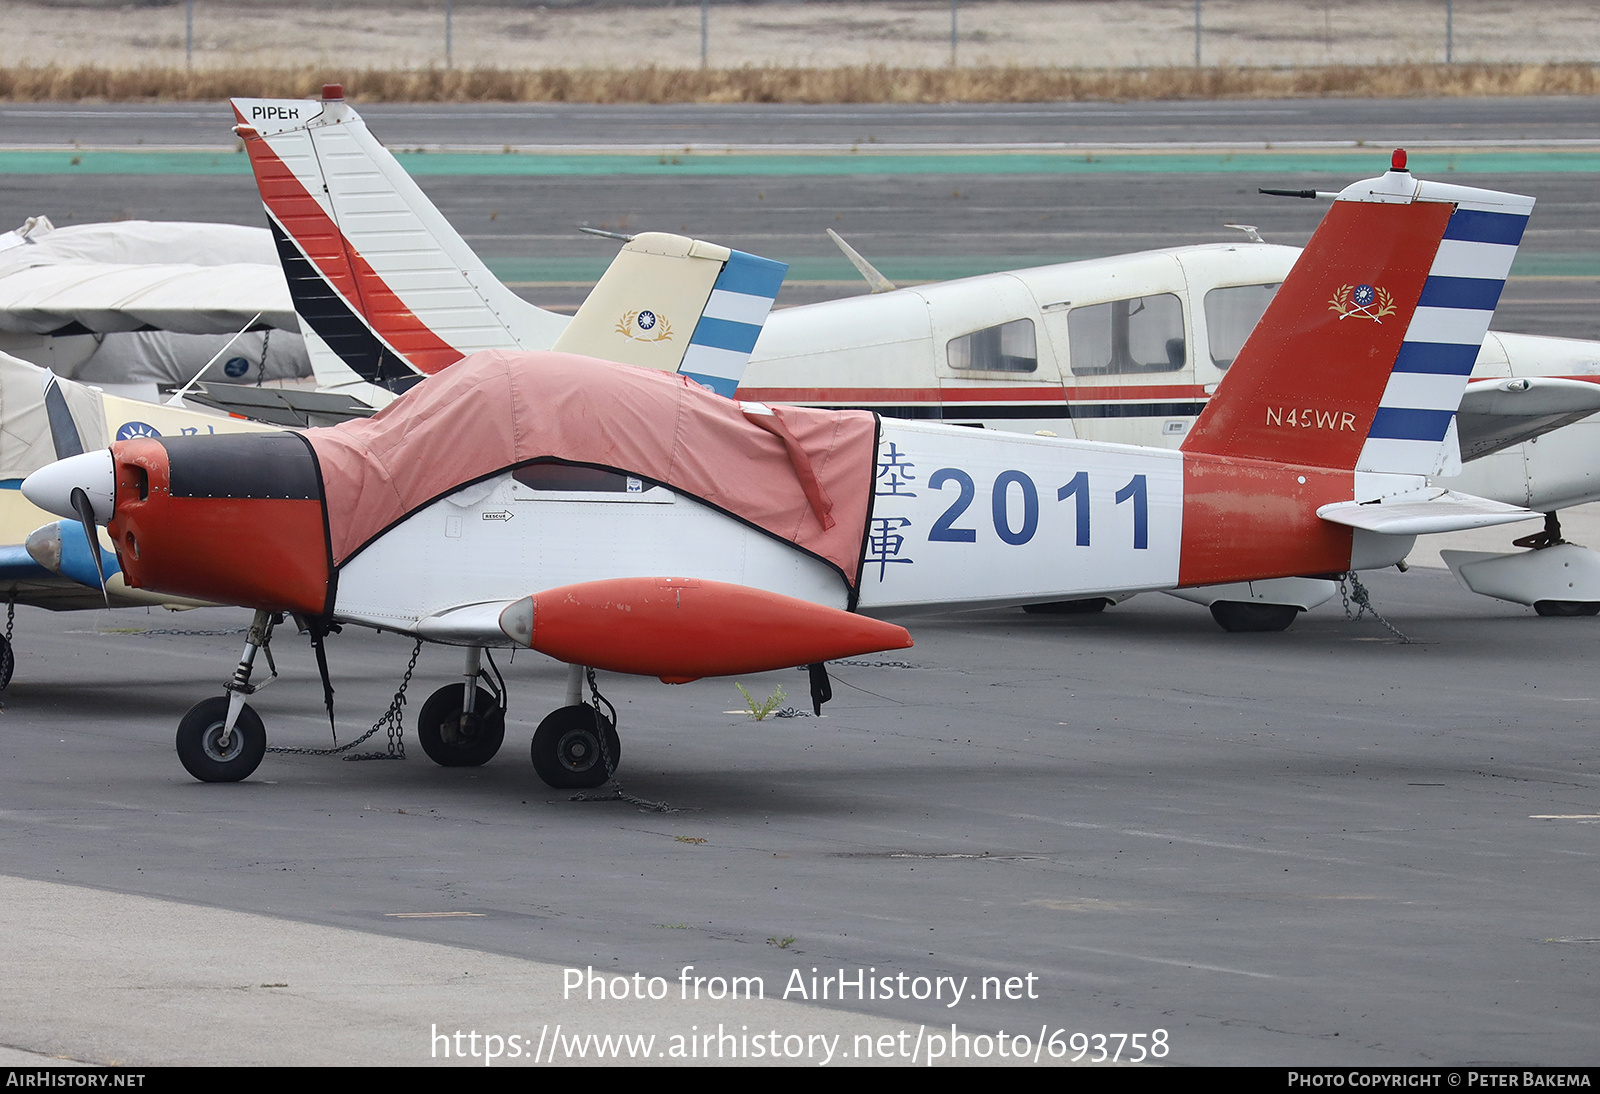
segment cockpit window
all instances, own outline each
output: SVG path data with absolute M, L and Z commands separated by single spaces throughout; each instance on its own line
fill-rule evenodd
M 1218 369 L 1225 370 L 1233 363 L 1248 337 L 1261 318 L 1280 283 L 1217 288 L 1205 293 L 1204 305 L 1211 358 Z
M 1031 319 L 1021 319 L 981 330 L 952 339 L 947 345 L 947 355 L 950 368 L 958 370 L 1030 373 L 1038 369 L 1035 328 Z
M 1187 361 L 1181 300 L 1175 294 L 1157 294 L 1070 309 L 1067 319 L 1072 374 L 1082 376 L 1175 372 L 1181 370 Z

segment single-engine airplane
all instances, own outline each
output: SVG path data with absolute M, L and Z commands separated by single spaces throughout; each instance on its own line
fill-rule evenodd
M 190 773 L 206 781 L 237 781 L 253 772 L 266 749 L 263 722 L 246 702 L 254 660 L 277 620 L 294 613 L 317 639 L 335 625 L 356 623 L 466 648 L 463 683 L 442 688 L 423 707 L 417 735 L 441 764 L 483 764 L 503 742 L 506 693 L 476 687 L 487 648 L 529 647 L 569 664 L 568 703 L 545 718 L 532 737 L 534 770 L 553 787 L 600 786 L 614 773 L 620 750 L 614 719 L 601 715 L 594 669 L 683 680 L 811 664 L 814 702 L 827 698 L 826 660 L 910 644 L 907 633 L 877 616 L 1063 600 L 1089 595 L 1344 573 L 1402 560 L 1418 534 L 1526 520 L 1528 509 L 1428 487 L 1533 199 L 1417 179 L 1400 167 L 1342 190 L 1179 450 L 1014 434 L 837 410 L 732 401 L 687 377 L 557 353 L 480 352 L 421 382 L 373 418 L 295 434 L 126 440 L 35 472 L 23 490 L 45 509 L 105 525 L 129 585 L 251 607 L 257 616 L 226 696 L 201 701 L 180 722 L 177 751 Z M 743 301 L 751 286 L 734 276 L 717 307 L 759 319 L 774 296 Z M 581 702 L 585 676 L 596 702 Z
M 1252 229 L 1249 241 L 1186 247 L 1025 269 L 897 290 L 853 251 L 846 251 L 875 287 L 871 295 L 783 309 L 770 318 L 738 384 L 738 397 L 756 401 L 870 409 L 885 417 L 955 421 L 1011 431 L 1168 447 L 1180 445 L 1298 256 L 1298 249 L 1262 243 Z M 233 105 L 321 383 L 381 405 L 397 390 L 481 348 L 547 349 L 565 321 L 522 300 L 504 288 L 346 103 L 336 84 L 319 101 L 235 99 Z M 1494 332 L 1484 339 L 1434 475 L 1441 485 L 1550 514 L 1534 551 L 1467 558 L 1455 571 L 1469 587 L 1556 615 L 1600 612 L 1600 553 L 1562 541 L 1556 510 L 1600 498 L 1600 420 L 1574 424 L 1600 410 L 1600 343 Z M 1177 590 L 1176 595 L 1207 606 L 1225 630 L 1278 630 L 1335 592 L 1330 580 L 1296 578 Z M 1098 610 L 1113 598 L 1100 595 L 1042 608 Z M 1341 306 L 1358 317 L 1364 306 L 1347 300 Z

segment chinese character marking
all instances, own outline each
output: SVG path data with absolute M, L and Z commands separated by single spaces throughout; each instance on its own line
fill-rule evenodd
M 905 543 L 905 536 L 898 531 L 911 523 L 910 518 L 901 517 L 873 518 L 868 538 L 868 551 L 865 561 L 867 565 L 878 564 L 880 568 L 879 580 L 883 582 L 888 564 L 895 563 L 912 564 L 914 559 L 898 557 Z
M 917 497 L 916 493 L 901 488 L 916 480 L 916 476 L 910 472 L 915 464 L 904 460 L 905 453 L 900 452 L 894 442 L 890 442 L 878 467 L 877 477 L 880 481 L 880 487 L 887 487 L 877 491 L 876 496 L 883 497 L 890 496 Z

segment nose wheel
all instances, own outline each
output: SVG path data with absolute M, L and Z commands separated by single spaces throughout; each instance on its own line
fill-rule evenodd
M 425 753 L 438 765 L 448 767 L 479 766 L 489 761 L 501 747 L 505 731 L 505 712 L 491 693 L 483 688 L 476 689 L 474 711 L 463 715 L 463 685 L 451 683 L 435 691 L 422 706 L 417 723 L 418 740 Z
M 620 759 L 620 739 L 611 720 L 586 703 L 562 707 L 550 714 L 539 725 L 532 740 L 531 755 L 536 774 L 549 786 L 556 789 L 587 789 L 601 787 L 611 778 Z
M 181 721 L 176 736 L 176 751 L 183 766 L 196 779 L 207 782 L 238 782 L 252 774 L 263 758 L 266 750 L 266 736 L 262 720 L 249 705 L 242 706 L 232 731 L 225 733 L 229 699 L 224 696 L 203 700 L 190 709 Z

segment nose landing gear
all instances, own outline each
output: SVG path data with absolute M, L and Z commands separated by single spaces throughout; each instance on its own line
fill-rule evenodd
M 259 609 L 254 615 L 240 662 L 226 687 L 227 695 L 205 699 L 191 708 L 180 722 L 176 737 L 176 749 L 182 765 L 194 778 L 208 782 L 235 782 L 248 777 L 256 769 L 266 752 L 266 739 L 263 721 L 244 699 L 266 685 L 251 685 L 250 680 L 257 651 L 265 653 L 272 675 L 267 684 L 278 676 L 270 649 L 271 633 L 278 619 L 271 613 Z

